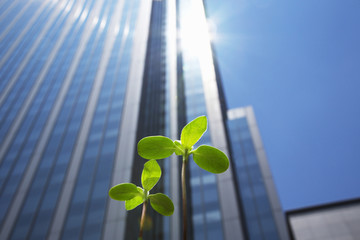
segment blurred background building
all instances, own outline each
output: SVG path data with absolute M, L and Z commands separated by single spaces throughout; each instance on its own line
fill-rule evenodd
M 189 201 L 189 239 L 289 239 L 286 223 L 267 162 L 252 108 L 227 109 L 218 68 L 208 29 L 204 5 L 201 0 L 37 0 L 1 0 L 0 5 L 0 197 L 0 239 L 135 239 L 138 233 L 139 209 L 126 213 L 122 203 L 111 200 L 106 193 L 111 186 L 124 182 L 140 183 L 140 174 L 144 161 L 136 155 L 136 142 L 143 137 L 150 135 L 164 135 L 174 139 L 179 139 L 179 132 L 185 124 L 200 115 L 208 116 L 209 128 L 200 143 L 213 145 L 223 150 L 231 158 L 231 166 L 225 174 L 214 175 L 200 169 L 191 161 L 188 171 Z M 174 156 L 169 159 L 159 161 L 163 169 L 162 182 L 156 187 L 171 197 L 177 207 L 173 216 L 163 217 L 149 210 L 148 230 L 145 234 L 146 239 L 181 239 L 180 160 Z
M 360 233 L 360 199 L 351 199 L 353 200 L 342 201 L 329 204 L 325 204 L 311 207 L 293 210 L 287 212 L 287 220 L 291 231 L 290 231 L 292 239 L 301 240 L 309 239 L 314 240 L 320 240 L 324 239 L 333 240 L 354 240 L 359 239 Z

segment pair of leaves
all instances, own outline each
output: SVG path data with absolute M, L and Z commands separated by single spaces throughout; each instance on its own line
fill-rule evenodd
M 163 136 L 154 136 L 146 137 L 140 140 L 138 144 L 138 152 L 140 156 L 146 159 L 160 159 L 167 158 L 175 152 L 179 155 L 182 155 L 186 149 L 191 149 L 194 144 L 200 139 L 205 132 L 207 128 L 207 120 L 205 116 L 202 116 L 195 119 L 184 127 L 181 134 L 181 143 L 178 141 L 173 142 L 171 139 Z
M 161 176 L 161 169 L 156 160 L 151 160 L 145 163 L 141 178 L 143 188 L 137 186 L 131 183 L 125 183 L 117 185 L 111 188 L 109 192 L 109 195 L 112 199 L 120 201 L 125 201 L 125 206 L 126 210 L 131 210 L 135 208 L 146 201 L 150 200 L 150 203 L 154 210 L 158 212 L 163 215 L 168 216 L 172 215 L 174 210 L 174 206 L 170 198 L 165 195 L 161 193 L 153 194 L 148 194 L 151 189 L 156 185 Z
M 188 123 L 183 129 L 181 133 L 180 141 L 173 141 L 169 138 L 162 136 L 156 136 L 146 137 L 140 140 L 138 144 L 138 152 L 140 156 L 146 159 L 160 159 L 168 157 L 174 153 L 177 155 L 188 155 L 193 154 L 193 159 L 198 166 L 212 173 L 221 173 L 226 171 L 229 166 L 229 161 L 226 155 L 221 151 L 213 147 L 205 145 L 201 145 L 196 150 L 192 150 L 193 146 L 199 141 L 207 129 L 207 120 L 206 116 L 201 116 Z

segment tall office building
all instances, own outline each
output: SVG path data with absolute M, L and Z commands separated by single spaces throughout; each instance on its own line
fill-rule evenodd
M 138 183 L 144 161 L 136 155 L 136 141 L 147 135 L 165 135 L 173 139 L 179 139 L 179 130 L 189 121 L 200 115 L 208 116 L 209 128 L 200 143 L 214 145 L 227 153 L 231 161 L 230 168 L 224 174 L 214 175 L 200 169 L 191 161 L 188 168 L 189 204 L 189 239 L 288 239 L 286 226 L 251 108 L 245 108 L 227 111 L 219 75 L 210 40 L 203 1 L 197 0 L 0 0 L 0 227 L 0 239 L 136 239 L 138 228 L 139 208 L 127 213 L 122 203 L 111 200 L 106 193 L 111 186 L 124 182 Z M 147 239 L 181 239 L 180 160 L 173 156 L 159 162 L 163 169 L 162 179 L 156 189 L 169 195 L 175 204 L 174 216 L 163 217 L 149 210 Z

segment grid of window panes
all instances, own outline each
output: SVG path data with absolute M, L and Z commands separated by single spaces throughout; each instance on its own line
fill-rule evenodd
M 153 1 L 152 6 L 151 18 L 147 51 L 146 64 L 144 76 L 144 86 L 143 91 L 144 96 L 148 96 L 144 100 L 141 111 L 144 111 L 148 119 L 141 121 L 145 123 L 146 135 L 163 135 L 169 137 L 170 125 L 168 120 L 170 112 L 169 105 L 170 100 L 169 91 L 169 83 L 166 78 L 166 59 L 165 26 L 167 1 Z M 161 215 L 151 209 L 149 212 L 153 212 L 152 216 L 151 216 L 153 224 L 152 231 L 148 231 L 148 237 L 152 236 L 153 239 L 170 239 L 170 218 Z M 160 192 L 169 195 L 170 191 L 170 159 L 159 160 L 158 162 L 162 170 L 162 175 L 160 180 L 154 188 L 152 193 Z M 144 94 L 144 90 L 148 92 Z
M 279 239 L 278 234 L 267 193 L 263 178 L 257 157 L 252 137 L 250 131 L 248 122 L 246 117 L 228 120 L 228 126 L 232 151 L 232 159 L 235 169 L 236 175 L 242 206 L 242 210 L 245 216 L 245 223 L 249 239 L 258 240 L 260 239 L 273 240 Z
M 0 196 L 0 219 L 2 222 L 9 206 L 28 163 L 47 119 L 62 80 L 57 78 L 54 74 L 55 69 L 51 68 L 48 73 L 48 80 L 42 83 L 30 107 L 29 107 L 20 127 L 19 128 L 5 155 L 1 160 L 0 169 L 0 181 L 1 185 Z M 11 102 L 18 102 L 20 97 L 23 101 L 27 96 L 31 86 L 27 86 L 28 90 L 21 89 L 17 89 L 18 82 L 24 83 L 24 78 L 26 83 L 36 81 L 37 74 L 29 74 L 29 72 L 38 72 L 40 70 L 37 65 L 41 66 L 44 62 L 43 56 L 35 53 L 32 60 L 37 64 L 30 64 L 25 68 L 26 72 L 22 72 L 10 92 L 10 96 L 17 95 L 16 101 Z M 38 49 L 39 53 L 48 54 L 46 48 L 50 48 L 54 45 L 49 39 L 56 37 L 64 26 L 64 22 L 68 17 L 68 13 L 64 13 L 57 15 L 55 20 L 49 32 L 47 32 Z M 15 112 L 20 106 L 10 105 L 11 109 L 15 108 L 13 113 L 15 118 Z M 31 38 L 31 32 L 30 36 L 25 34 L 24 39 Z M 5 115 L 1 115 L 2 120 Z M 40 21 L 46 21 L 44 18 Z M 1 137 L 3 141 L 4 136 Z
M 27 237 L 31 239 L 41 239 L 45 238 L 57 200 L 75 142 L 95 76 L 100 59 L 106 31 L 100 27 L 101 20 L 95 25 L 85 50 L 72 82 L 46 148 L 22 209 L 12 233 L 11 239 L 23 239 Z M 6 180 L 12 184 L 7 184 L 4 193 L 5 198 L 1 198 L 6 204 L 12 199 L 7 197 L 17 189 L 16 181 L 19 182 L 28 160 L 35 145 L 55 98 L 73 58 L 87 19 L 83 22 L 78 18 L 74 23 L 71 30 L 65 40 L 61 49 L 47 74 L 47 76 L 30 108 L 27 117 L 23 122 L 22 128 L 27 127 L 30 132 L 24 137 L 24 132 L 20 131 L 13 144 L 22 150 L 23 155 L 17 157 L 18 161 L 12 161 L 11 174 Z M 63 11 L 54 22 L 54 26 L 48 31 L 49 36 L 43 40 L 45 46 L 51 48 L 53 43 L 51 39 L 56 37 L 62 29 L 64 20 L 68 15 L 67 11 Z M 87 8 L 91 12 L 94 2 L 89 0 L 83 4 L 82 12 Z M 113 5 L 103 5 L 100 16 L 111 9 Z M 119 117 L 110 115 L 110 120 Z M 128 70 L 126 64 L 123 69 Z M 10 155 L 14 153 L 11 148 Z M 81 12 L 78 16 L 82 16 Z
M 153 1 L 151 8 L 150 28 L 147 43 L 147 47 L 144 72 L 141 93 L 141 99 L 137 132 L 137 140 L 150 135 L 167 135 L 169 126 L 166 120 L 168 114 L 167 103 L 166 66 L 165 51 L 166 47 L 165 42 L 165 21 L 166 1 Z M 169 239 L 169 217 L 165 217 L 159 214 L 151 208 L 147 208 L 147 216 L 151 225 L 144 233 L 144 238 L 155 239 Z M 125 239 L 136 239 L 139 229 L 138 221 L 141 214 L 141 206 L 127 213 L 126 228 Z M 158 162 L 162 170 L 162 176 L 159 181 L 151 191 L 151 193 L 155 193 L 159 192 L 169 194 L 169 181 L 165 180 L 169 178 L 169 159 L 158 160 Z M 139 157 L 135 148 L 135 158 L 133 163 L 132 178 L 132 182 L 137 185 L 141 185 L 140 178 L 145 160 Z
M 34 60 L 28 63 L 14 83 L 11 89 L 5 97 L 0 107 L 0 132 L 1 140 L 3 140 L 10 126 L 13 121 L 36 80 L 53 46 L 54 42 L 48 40 L 48 38 L 56 38 L 59 32 L 55 31 L 49 31 L 44 37 L 32 57 Z M 18 47 L 16 53 L 19 54 L 12 53 L 11 58 L 7 60 L 3 66 L 1 66 L 0 75 L 2 82 L 9 82 L 10 79 L 14 74 L 22 60 L 22 58 L 31 46 L 31 44 L 36 38 L 41 31 L 47 21 L 54 12 L 54 6 L 50 5 L 42 11 L 34 24 L 32 29 L 23 40 L 27 44 L 21 48 Z M 10 44 L 13 43 L 17 36 L 17 34 L 21 29 L 22 26 L 28 19 L 21 19 L 25 21 L 15 25 L 6 36 L 10 38 L 0 41 L 3 43 L 8 43 L 1 47 L 1 51 L 5 53 L 8 49 Z M 58 14 L 52 27 L 63 27 L 64 14 Z
M 66 96 L 50 138 L 43 154 L 25 203 L 22 212 L 25 216 L 31 216 L 31 223 L 25 222 L 23 217 L 19 217 L 17 224 L 13 231 L 13 239 L 21 239 L 17 227 L 24 228 L 30 224 L 30 231 L 28 234 L 29 238 L 38 239 L 45 238 L 52 219 L 57 200 L 59 196 L 69 162 L 81 123 L 93 82 L 95 76 L 94 72 L 89 71 L 90 68 L 95 68 L 98 64 L 99 58 L 89 58 L 88 52 L 95 54 L 100 54 L 102 47 L 95 39 L 97 33 L 98 27 L 95 27 L 93 31 L 92 36 L 87 44 L 85 51 L 80 61 L 79 67 L 76 72 Z M 59 53 L 60 56 L 62 51 L 76 51 L 76 47 L 80 36 L 69 33 L 68 37 L 64 44 L 69 40 L 70 48 L 63 48 Z M 85 23 L 86 22 L 78 21 L 79 26 L 75 27 L 73 34 L 81 34 Z M 89 1 L 83 7 L 83 11 L 85 7 L 92 8 L 95 1 Z M 68 69 L 60 65 L 60 72 L 66 72 Z M 62 56 L 69 61 L 68 68 L 72 59 L 67 59 L 68 55 Z
M 21 1 L 13 1 L 13 4 L 9 4 L 12 2 L 7 2 L 1 6 L 1 12 L 2 22 L 0 25 L 1 28 L 0 33 L 6 32 L 6 31 L 10 30 L 1 42 L 1 49 L 0 56 L 3 57 L 7 50 L 12 44 L 11 40 L 16 39 L 20 34 L 22 30 L 27 24 L 29 20 L 32 16 L 42 4 L 41 1 L 29 1 L 29 4 L 25 4 Z M 49 6 L 51 5 L 47 1 L 45 11 L 50 10 Z M 46 24 L 42 23 L 42 25 L 36 27 L 40 27 L 39 30 Z
M 196 240 L 218 240 L 223 239 L 222 218 L 220 210 L 219 200 L 217 186 L 216 175 L 206 171 L 197 166 L 192 159 L 189 159 L 191 210 L 191 215 L 193 238 Z M 199 56 L 193 55 L 194 49 L 187 49 L 185 44 L 181 46 L 182 51 L 183 73 L 186 108 L 186 120 L 188 122 L 201 115 L 206 115 L 206 108 L 200 68 L 198 57 Z M 186 20 L 185 15 L 190 2 L 186 1 L 180 1 L 180 28 L 187 26 L 182 24 L 182 20 Z M 202 144 L 206 144 L 211 145 L 210 135 L 208 130 L 194 148 Z
M 41 1 L 31 1 L 24 7 L 24 2 L 20 1 L 6 1 L 0 8 L 0 17 L 2 18 L 0 22 L 0 33 L 1 35 L 5 34 L 4 38 L 0 41 L 0 59 L 2 59 L 12 46 L 20 33 L 27 25 L 29 21 L 41 4 Z M 0 93 L 3 93 L 4 88 L 8 83 L 26 54 L 29 50 L 44 26 L 46 21 L 41 21 L 46 18 L 48 11 L 53 9 L 46 8 L 41 12 L 39 17 L 28 30 L 25 37 L 19 42 L 18 46 L 3 64 L 1 67 L 0 78 L 1 78 L 0 85 Z
M 164 121 L 164 136 L 171 137 L 170 134 L 171 125 L 170 116 L 171 112 L 176 110 L 172 110 L 170 104 L 172 96 L 171 96 L 169 72 L 167 70 L 164 70 L 165 78 L 166 76 L 165 83 L 165 97 L 164 116 L 165 114 Z M 163 162 L 163 171 L 162 176 L 163 180 L 163 193 L 171 197 L 171 181 L 170 177 L 171 167 L 170 169 L 171 163 L 171 159 L 170 158 Z M 170 218 L 165 216 L 163 219 L 163 239 L 170 240 L 171 233 Z M 165 2 L 165 6 L 163 6 L 163 21 L 162 31 L 165 32 L 164 37 L 167 36 L 166 28 L 168 23 L 166 22 L 167 16 L 167 8 L 168 2 L 167 0 L 163 2 Z M 172 56 L 168 54 L 166 42 L 163 46 L 163 62 L 167 63 Z M 164 69 L 167 69 L 168 66 L 164 67 Z
M 123 104 L 129 69 L 129 64 L 131 59 L 132 39 L 135 22 L 137 15 L 138 1 L 125 1 L 122 11 L 122 18 L 119 23 L 119 27 L 114 45 L 111 54 L 97 104 L 86 146 L 82 160 L 71 202 L 68 212 L 62 235 L 62 239 L 100 239 L 101 235 L 108 196 L 104 193 L 104 189 L 109 189 L 113 163 L 115 156 Z M 116 1 L 109 1 L 107 6 L 108 10 L 115 8 Z M 107 15 L 108 19 L 114 13 L 110 10 Z M 106 33 L 108 26 L 106 25 L 103 31 Z
M 197 166 L 193 160 L 189 158 L 191 209 L 194 239 L 196 240 L 209 239 L 223 239 L 223 234 L 217 186 L 216 175 L 206 171 Z M 191 64 L 185 66 L 184 72 L 186 107 L 187 105 L 187 122 L 192 120 L 201 115 L 206 115 L 206 110 L 202 88 L 201 79 L 198 73 L 198 65 L 194 62 L 186 61 L 186 56 L 184 56 L 184 62 Z M 210 135 L 208 130 L 194 147 L 195 148 L 199 145 L 204 144 L 211 145 Z

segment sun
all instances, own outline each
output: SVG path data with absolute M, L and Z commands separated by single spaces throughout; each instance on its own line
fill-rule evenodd
M 189 52 L 192 54 L 199 56 L 206 54 L 210 45 L 211 41 L 214 37 L 216 31 L 209 31 L 215 29 L 213 21 L 207 20 L 205 14 L 202 2 L 198 0 L 194 0 L 192 1 L 188 1 L 189 4 L 183 14 L 181 23 L 181 27 L 179 33 L 180 40 L 182 48 L 182 51 Z
M 186 3 L 184 8 L 179 10 L 182 11 L 181 15 L 180 30 L 179 35 L 181 44 L 182 56 L 188 60 L 185 61 L 189 64 L 198 66 L 198 72 L 200 75 L 204 85 L 213 82 L 216 78 L 215 69 L 213 61 L 213 56 L 211 44 L 211 40 L 212 38 L 209 29 L 210 27 L 215 28 L 212 26 L 210 26 L 205 14 L 204 8 L 202 0 L 195 0 L 187 1 L 185 0 Z M 185 77 L 187 75 L 185 71 Z

